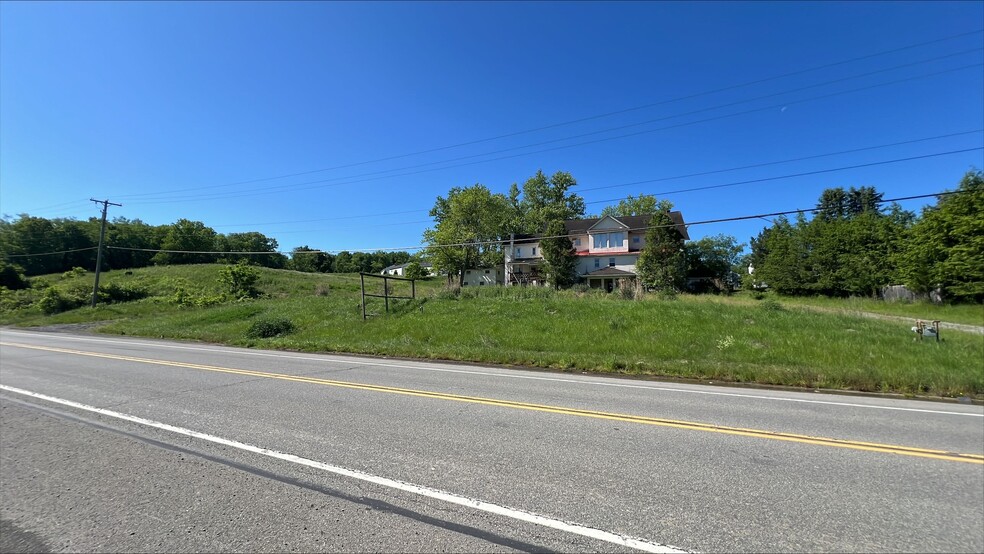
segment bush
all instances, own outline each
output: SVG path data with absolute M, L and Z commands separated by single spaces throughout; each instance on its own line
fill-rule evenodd
M 295 326 L 290 319 L 282 317 L 275 317 L 258 320 L 253 322 L 247 331 L 246 338 L 269 338 L 291 333 L 295 330 Z
M 11 290 L 25 289 L 29 287 L 29 283 L 24 274 L 24 269 L 17 265 L 8 263 L 5 261 L 0 261 L 0 285 Z
M 234 297 L 239 300 L 258 297 L 260 292 L 254 287 L 259 278 L 259 271 L 244 260 L 234 265 L 228 266 L 220 270 L 220 282 L 227 286 L 230 294 Z
M 427 277 L 427 273 L 420 264 L 420 263 L 412 260 L 404 269 L 404 277 L 411 279 L 423 279 Z
M 128 283 L 123 285 L 114 282 L 107 285 L 100 286 L 98 297 L 98 301 L 106 303 L 114 303 L 127 302 L 141 299 L 146 297 L 150 294 L 146 289 L 138 285 Z
M 37 301 L 36 306 L 46 315 L 51 315 L 77 308 L 85 304 L 85 299 L 76 294 L 67 294 L 54 287 L 48 287 Z
M 63 273 L 62 276 L 63 278 L 68 279 L 85 276 L 87 272 L 84 268 L 80 267 L 73 267 L 72 269 Z
M 770 311 L 784 311 L 784 307 L 776 299 L 770 298 L 763 301 L 760 306 L 763 310 Z

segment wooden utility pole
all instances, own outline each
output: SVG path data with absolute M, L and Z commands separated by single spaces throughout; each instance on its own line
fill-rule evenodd
M 108 206 L 111 205 L 122 207 L 122 204 L 114 203 L 107 200 L 97 200 L 90 198 L 91 201 L 103 205 L 102 212 L 101 225 L 97 255 L 94 284 L 91 302 L 91 307 L 95 307 L 97 302 L 97 298 L 103 251 L 103 247 L 106 223 Z

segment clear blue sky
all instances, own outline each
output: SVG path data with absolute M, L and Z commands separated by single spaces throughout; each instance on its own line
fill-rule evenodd
M 258 231 L 277 239 L 283 251 L 302 245 L 329 250 L 401 247 L 419 244 L 435 199 L 453 187 L 481 183 L 500 193 L 541 170 L 572 172 L 593 214 L 625 194 L 654 193 L 673 202 L 689 222 L 813 206 L 824 187 L 871 185 L 890 198 L 952 189 L 969 167 L 984 167 L 982 150 L 898 163 L 687 193 L 660 193 L 973 148 L 984 146 L 984 2 L 772 3 L 472 3 L 0 2 L 0 213 L 85 218 L 99 214 L 89 197 L 123 203 L 109 214 L 161 225 L 182 218 L 202 221 L 222 233 Z M 751 169 L 621 187 L 606 187 L 965 132 L 971 134 Z M 756 221 L 691 227 L 692 238 L 726 232 L 745 242 L 768 223 Z M 383 161 L 376 160 L 461 144 L 618 111 L 623 113 L 482 142 Z M 740 88 L 735 85 L 795 73 Z M 905 203 L 914 210 L 927 202 Z

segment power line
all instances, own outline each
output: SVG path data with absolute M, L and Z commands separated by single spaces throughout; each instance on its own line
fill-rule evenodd
M 14 254 L 2 253 L 3 256 L 8 258 L 35 257 L 57 255 L 92 250 L 99 248 L 97 246 L 90 247 L 52 252 L 33 254 Z
M 426 169 L 410 172 L 337 183 L 321 184 L 338 178 L 326 179 L 254 189 L 234 194 L 223 193 L 177 196 L 165 199 L 136 201 L 132 204 L 156 204 L 180 202 L 191 200 L 208 201 L 262 195 L 288 190 L 295 192 L 346 185 L 413 175 L 485 163 L 599 143 L 719 120 L 766 111 L 797 104 L 839 96 L 901 83 L 984 66 L 983 62 L 949 69 L 826 94 L 799 100 L 794 100 L 768 106 L 661 127 L 544 149 L 452 165 L 443 167 Z
M 394 160 L 452 149 L 551 129 L 604 118 L 626 113 L 751 86 L 785 78 L 817 71 L 903 51 L 983 33 L 984 28 L 971 31 L 957 34 L 852 58 L 737 84 L 632 107 L 509 133 L 413 152 L 312 170 L 262 178 L 240 181 L 219 185 L 178 189 L 171 192 L 181 192 L 191 190 L 200 190 L 208 188 L 221 188 L 288 178 Z
M 297 252 L 287 251 L 251 252 L 197 251 L 133 248 L 109 246 L 107 248 L 130 251 L 174 253 L 179 254 L 225 254 L 248 255 L 293 254 L 334 254 L 345 251 L 380 252 L 386 252 L 420 250 L 455 247 L 493 245 L 499 245 L 510 243 L 510 238 L 484 241 L 474 241 L 436 245 L 418 245 L 398 247 L 358 249 L 309 250 Z M 807 209 L 798 209 L 714 219 L 703 220 L 684 224 L 687 227 L 706 225 L 803 213 L 813 213 L 819 211 L 818 207 Z M 880 204 L 953 195 L 968 192 L 957 190 L 885 199 L 876 203 Z M 632 231 L 641 231 L 659 228 L 676 228 L 676 223 L 646 226 L 628 229 Z M 553 238 L 570 238 L 578 235 L 572 234 L 537 236 L 538 240 Z
M 584 188 L 579 186 L 577 190 L 583 192 L 624 187 L 703 176 L 802 161 L 904 145 L 978 133 L 984 133 L 984 129 L 969 130 L 878 145 L 868 146 L 839 151 L 741 166 L 673 176 L 662 177 L 617 184 Z M 217 225 L 213 228 L 244 227 L 317 222 L 336 221 L 429 212 L 430 208 L 424 209 L 324 218 L 305 220 L 298 220 Z M 657 194 L 669 194 L 665 192 Z
M 797 177 L 821 174 L 860 168 L 869 167 L 942 156 L 975 151 L 984 150 L 984 147 L 972 148 L 938 153 L 881 161 L 842 167 L 825 169 L 773 177 L 755 179 L 723 184 L 713 185 L 653 193 L 653 195 L 665 195 L 724 188 Z M 614 202 L 622 199 L 613 199 L 593 201 L 585 204 L 594 204 L 606 202 Z

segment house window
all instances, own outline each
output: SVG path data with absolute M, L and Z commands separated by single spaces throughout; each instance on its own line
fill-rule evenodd
M 609 267 L 615 267 L 616 263 L 616 258 L 609 258 Z
M 466 275 L 470 275 L 471 274 L 471 270 L 467 270 L 466 273 Z
M 605 248 L 607 243 L 607 234 L 597 234 L 593 236 L 593 247 L 596 249 Z
M 581 240 L 580 238 L 576 238 L 574 241 L 574 245 L 577 246 L 581 246 Z
M 517 247 L 516 250 L 516 255 L 517 257 L 521 257 L 521 248 Z
M 532 250 L 532 256 L 536 256 L 536 247 L 533 247 Z
M 610 233 L 609 246 L 611 248 L 616 248 L 621 247 L 624 241 L 624 233 Z
M 636 244 L 640 243 L 640 237 L 636 236 L 637 237 L 633 237 L 632 241 L 635 245 Z
M 485 283 L 483 282 L 479 282 L 480 287 L 481 286 L 484 286 Z
M 467 286 L 469 284 L 466 280 L 465 282 L 462 282 L 462 286 Z
M 595 258 L 594 261 L 594 266 L 596 269 L 600 267 L 600 260 L 599 258 Z
M 487 269 L 486 271 L 485 269 L 485 274 L 489 274 L 490 272 L 491 271 Z

